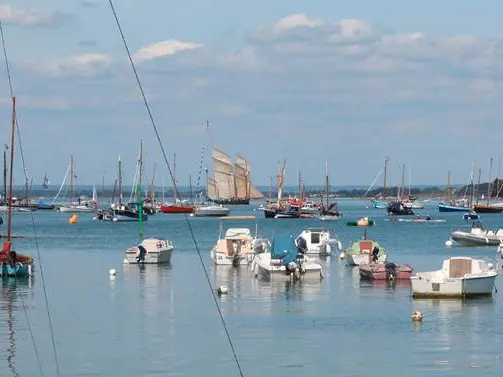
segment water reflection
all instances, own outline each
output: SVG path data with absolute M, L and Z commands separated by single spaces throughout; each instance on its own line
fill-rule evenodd
M 20 376 L 16 369 L 16 339 L 15 335 L 16 335 L 13 312 L 16 308 L 15 305 L 22 294 L 22 287 L 31 287 L 33 283 L 33 279 L 30 276 L 25 278 L 2 278 L 2 292 L 1 303 L 2 308 L 7 314 L 6 319 L 8 335 L 8 346 L 6 352 L 6 363 L 13 376 Z

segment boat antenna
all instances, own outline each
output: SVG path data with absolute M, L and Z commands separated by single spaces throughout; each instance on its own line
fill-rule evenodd
M 121 38 L 131 66 L 149 118 L 154 131 L 170 176 L 171 177 L 176 194 L 179 198 L 179 194 L 172 170 L 169 163 L 166 152 L 162 143 L 154 118 L 135 65 L 118 17 L 113 1 L 109 0 L 109 4 L 119 33 Z M 240 363 L 222 312 L 219 305 L 210 280 L 209 274 L 207 270 L 193 230 L 187 215 L 184 214 L 188 229 L 198 255 L 207 282 L 223 327 L 240 376 L 244 376 Z
M 40 272 L 48 321 L 51 337 L 52 347 L 57 377 L 61 376 L 52 322 L 52 320 L 44 276 L 43 269 L 43 265 L 38 241 L 35 221 L 34 216 L 32 211 L 30 210 L 32 227 L 34 234 L 34 239 L 39 262 Z M 39 372 L 42 377 L 44 377 L 44 374 L 40 357 L 35 341 L 33 331 L 22 295 L 19 295 L 22 309 L 26 318 L 28 330 L 36 358 Z M 5 42 L 2 18 L 0 16 L 0 36 L 8 81 L 10 95 L 13 99 L 13 103 L 15 102 L 9 61 Z M 13 123 L 18 126 L 16 127 L 19 146 L 25 180 L 27 179 L 27 173 L 26 166 L 19 128 L 19 125 L 16 113 L 13 110 Z M 12 197 L 12 186 L 11 184 L 9 199 Z M 9 200 L 9 207 L 12 205 L 11 201 Z M 12 180 L 12 169 L 10 175 Z M 11 167 L 12 165 L 12 158 L 11 160 Z

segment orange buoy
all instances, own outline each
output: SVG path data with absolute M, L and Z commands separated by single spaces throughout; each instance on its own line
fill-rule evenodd
M 71 216 L 68 221 L 69 224 L 76 224 L 78 219 L 77 215 L 75 214 Z

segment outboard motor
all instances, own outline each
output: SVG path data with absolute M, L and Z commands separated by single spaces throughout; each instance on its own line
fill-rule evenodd
M 386 270 L 388 274 L 388 276 L 390 280 L 394 280 L 396 277 L 396 266 L 395 264 L 391 262 L 387 262 L 385 265 Z
M 145 257 L 147 252 L 145 248 L 141 245 L 138 246 L 139 252 L 139 253 L 137 257 L 137 263 L 144 263 L 145 261 Z
M 297 239 L 297 249 L 298 253 L 303 254 L 305 254 L 307 250 L 307 242 L 302 236 Z

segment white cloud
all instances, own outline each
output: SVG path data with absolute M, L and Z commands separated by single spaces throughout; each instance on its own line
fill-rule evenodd
M 39 61 L 28 62 L 28 65 L 34 70 L 42 74 L 54 77 L 65 76 L 93 76 L 104 72 L 105 69 L 111 64 L 112 60 L 108 55 L 97 53 L 86 53 L 60 57 L 49 58 Z
M 133 54 L 133 59 L 138 63 L 155 59 L 160 57 L 173 55 L 179 52 L 186 51 L 194 50 L 202 47 L 202 44 L 198 44 L 190 42 L 185 42 L 172 39 L 164 41 L 158 42 L 142 48 L 140 50 Z
M 291 15 L 283 18 L 274 24 L 271 28 L 272 31 L 279 33 L 289 30 L 299 28 L 314 28 L 323 25 L 323 21 L 315 19 L 310 17 L 305 14 L 294 14 L 296 15 Z
M 21 26 L 50 26 L 56 24 L 61 18 L 64 15 L 60 13 L 45 13 L 36 9 L 29 9 L 27 10 L 15 8 L 8 4 L 4 5 L 0 5 L 0 19 L 7 24 L 11 24 Z

